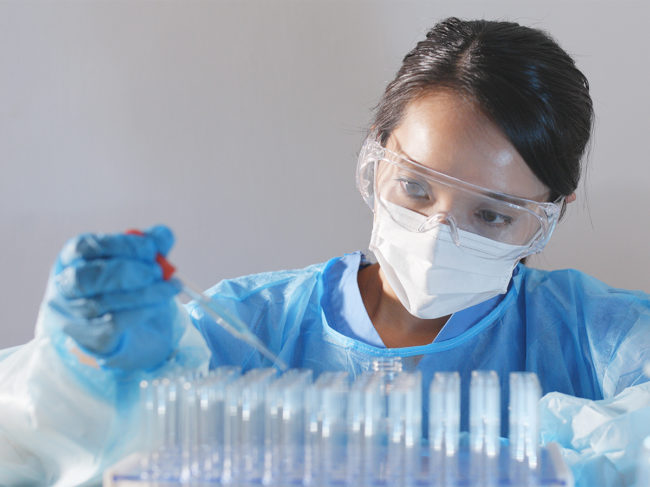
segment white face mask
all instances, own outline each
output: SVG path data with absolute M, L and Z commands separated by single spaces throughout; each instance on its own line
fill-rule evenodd
M 512 257 L 521 247 L 498 242 L 458 229 L 461 241 L 471 244 L 471 250 L 467 245 L 457 246 L 454 242 L 448 225 L 442 223 L 428 231 L 420 233 L 409 231 L 394 221 L 383 205 L 391 205 L 391 212 L 399 211 L 404 218 L 425 221 L 427 217 L 382 200 L 375 205 L 375 215 L 370 247 L 390 285 L 402 304 L 411 314 L 420 318 L 429 319 L 448 315 L 484 301 L 505 292 L 518 259 Z

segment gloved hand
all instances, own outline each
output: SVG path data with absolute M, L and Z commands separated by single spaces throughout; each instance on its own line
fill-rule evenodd
M 165 361 L 173 351 L 183 332 L 183 324 L 174 297 L 181 289 L 175 280 L 165 281 L 156 259 L 158 253 L 166 255 L 173 245 L 173 235 L 167 227 L 155 226 L 145 232 L 143 236 L 122 234 L 105 235 L 99 234 L 83 234 L 67 242 L 59 255 L 49 280 L 41 316 L 46 332 L 54 333 L 61 332 L 73 338 L 82 350 L 96 358 L 99 365 L 125 370 L 151 369 Z

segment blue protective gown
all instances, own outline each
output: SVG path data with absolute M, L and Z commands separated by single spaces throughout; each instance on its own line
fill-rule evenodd
M 614 289 L 578 271 L 570 270 L 547 272 L 518 265 L 505 295 L 454 314 L 432 343 L 424 346 L 388 349 L 375 337 L 357 285 L 357 272 L 362 262 L 361 253 L 354 253 L 300 270 L 265 273 L 223 281 L 207 291 L 209 296 L 242 318 L 261 339 L 291 367 L 306 367 L 316 372 L 344 370 L 354 375 L 373 368 L 373 361 L 400 356 L 405 368 L 421 370 L 425 384 L 435 371 L 459 371 L 463 385 L 463 399 L 467 399 L 471 370 L 495 370 L 505 385 L 510 371 L 531 371 L 537 373 L 544 394 L 553 391 L 590 399 L 611 397 L 629 386 L 645 382 L 643 363 L 650 360 L 650 302 L 644 293 Z M 228 364 L 243 364 L 244 369 L 268 365 L 268 361 L 247 345 L 236 340 L 219 327 L 196 305 L 189 304 L 191 319 L 205 338 L 212 353 L 211 367 Z M 508 408 L 507 391 L 504 387 L 503 408 Z
M 615 289 L 577 270 L 541 271 L 518 264 L 505 294 L 452 315 L 434 341 L 428 345 L 395 349 L 386 348 L 372 326 L 363 304 L 357 282 L 357 272 L 364 261 L 359 251 L 302 269 L 258 274 L 220 282 L 206 293 L 248 323 L 256 334 L 290 366 L 310 368 L 316 372 L 344 370 L 355 376 L 379 362 L 399 356 L 404 368 L 421 370 L 425 388 L 436 371 L 460 371 L 462 404 L 468 404 L 471 370 L 496 370 L 502 383 L 502 434 L 507 433 L 508 375 L 510 371 L 531 371 L 537 374 L 545 397 L 542 401 L 542 439 L 559 442 L 572 469 L 578 486 L 605 485 L 630 485 L 634 478 L 636 461 L 641 442 L 650 432 L 650 384 L 643 372 L 644 363 L 650 363 L 650 298 L 644 292 Z M 211 321 L 198 306 L 190 304 L 188 308 L 192 320 L 205 339 L 211 351 L 211 367 L 227 364 L 243 364 L 244 368 L 268 366 L 268 362 L 248 346 L 234 339 Z M 461 428 L 468 430 L 468 410 L 463 410 Z
M 650 434 L 650 384 L 643 375 L 643 366 L 650 361 L 650 299 L 646 293 L 614 289 L 576 270 L 540 271 L 518 264 L 506 294 L 453 314 L 431 345 L 387 350 L 373 327 L 363 305 L 357 282 L 358 269 L 365 263 L 358 252 L 302 269 L 259 274 L 223 281 L 206 292 L 246 322 L 259 337 L 291 367 L 308 367 L 315 371 L 348 370 L 353 376 L 398 357 L 403 369 L 420 369 L 427 384 L 435 371 L 458 370 L 462 379 L 464 404 L 467 404 L 469 374 L 476 369 L 495 369 L 505 386 L 510 371 L 536 371 L 545 395 L 541 402 L 542 440 L 559 442 L 576 478 L 576 486 L 605 486 L 632 485 L 639 444 Z M 162 367 L 153 371 L 136 371 L 126 374 L 115 369 L 89 366 L 74 353 L 76 346 L 72 339 L 47 323 L 52 318 L 46 305 L 41 311 L 34 341 L 0 354 L 0 485 L 100 485 L 102 471 L 136 448 L 140 434 L 138 381 L 174 371 L 195 370 L 208 365 L 237 364 L 247 369 L 269 364 L 255 350 L 228 335 L 194 304 L 186 305 L 190 316 L 179 307 L 177 329 L 183 332 L 175 351 Z M 504 412 L 508 401 L 507 388 L 502 389 Z M 467 428 L 467 411 L 463 415 L 463 429 Z

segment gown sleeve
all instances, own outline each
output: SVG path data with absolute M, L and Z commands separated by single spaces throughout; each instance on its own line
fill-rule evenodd
M 636 470 L 644 439 L 650 435 L 650 383 L 647 375 L 650 362 L 650 299 L 646 293 L 617 290 L 610 287 L 607 294 L 591 301 L 587 292 L 579 304 L 587 321 L 588 345 L 603 397 L 599 400 L 589 400 L 555 392 L 547 394 L 540 401 L 542 442 L 556 441 L 563 449 L 564 457 L 573 471 L 576 486 L 635 486 Z
M 650 381 L 627 388 L 617 395 L 607 399 L 593 401 L 556 392 L 545 395 L 541 401 L 541 430 L 543 443 L 554 441 L 560 444 L 565 459 L 573 472 L 576 487 L 591 486 L 614 487 L 635 485 L 636 469 L 644 439 L 650 435 Z
M 0 353 L 0 485 L 46 485 L 55 487 L 101 485 L 101 475 L 106 468 L 138 448 L 140 427 L 137 407 L 140 381 L 178 370 L 207 368 L 209 352 L 200 334 L 191 324 L 183 307 L 178 304 L 179 314 L 184 330 L 176 352 L 165 364 L 153 371 L 137 371 L 126 374 L 113 369 L 98 367 L 75 351 L 76 345 L 62 334 L 42 332 L 43 312 L 39 317 L 36 336 L 32 341 Z

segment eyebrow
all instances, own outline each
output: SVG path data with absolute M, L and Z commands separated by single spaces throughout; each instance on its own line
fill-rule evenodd
M 427 166 L 423 164 L 410 156 L 402 149 L 401 145 L 397 139 L 397 138 L 393 137 L 393 139 L 397 147 L 393 152 L 395 152 L 404 157 L 410 161 L 418 164 L 424 167 L 426 167 Z

